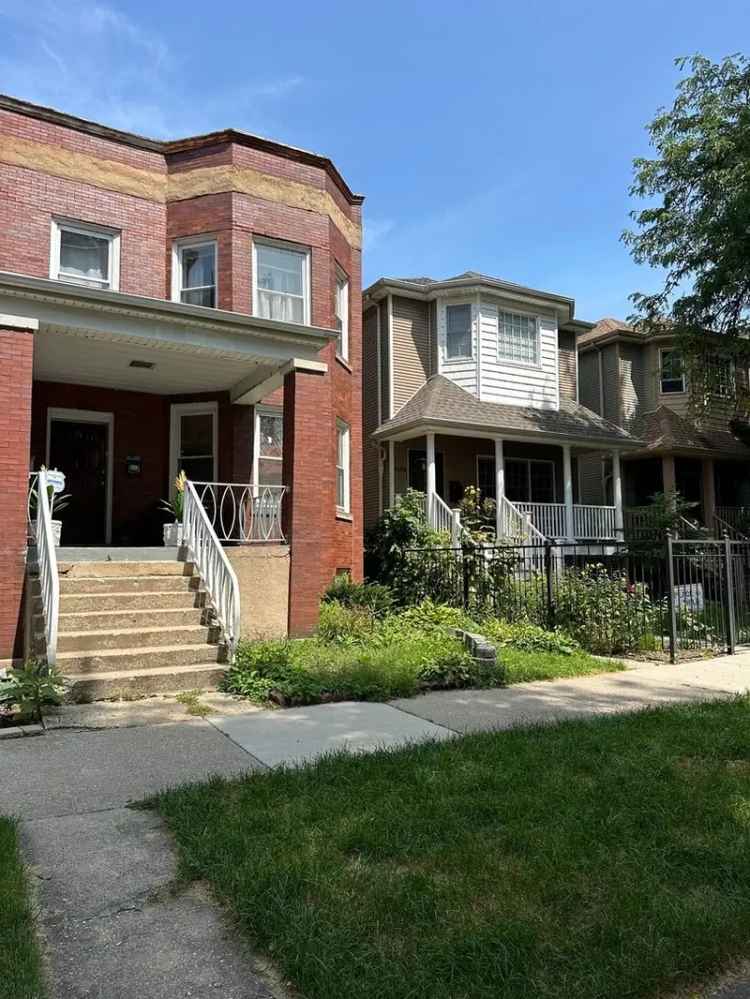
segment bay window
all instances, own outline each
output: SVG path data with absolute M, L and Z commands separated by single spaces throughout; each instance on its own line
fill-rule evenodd
M 255 412 L 253 467 L 253 480 L 256 485 L 282 485 L 283 437 L 283 410 L 278 407 L 263 407 L 257 406 Z
M 540 360 L 539 337 L 539 330 L 537 318 L 529 315 L 501 310 L 498 317 L 498 359 L 523 364 L 538 366 Z
M 343 421 L 337 419 L 336 497 L 336 505 L 339 512 L 349 513 L 350 509 L 350 427 Z
M 472 358 L 472 310 L 470 304 L 446 305 L 446 339 L 445 356 L 447 360 L 465 358 Z
M 119 290 L 119 259 L 120 233 L 115 230 L 84 223 L 53 220 L 51 231 L 50 278 L 89 287 L 110 290 Z
M 173 300 L 185 303 L 210 307 L 216 307 L 216 293 L 217 247 L 216 240 L 199 239 L 179 240 L 174 244 L 173 261 Z
M 258 317 L 292 323 L 306 324 L 310 322 L 309 251 L 276 242 L 254 241 L 253 289 L 254 313 Z
M 338 332 L 338 338 L 336 352 L 344 361 L 348 360 L 349 348 L 349 284 L 348 279 L 344 273 L 337 268 L 335 298 L 335 325 Z

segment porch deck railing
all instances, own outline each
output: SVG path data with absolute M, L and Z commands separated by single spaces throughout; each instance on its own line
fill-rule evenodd
M 59 610 L 59 582 L 56 552 L 52 528 L 51 510 L 48 494 L 46 471 L 41 469 L 36 475 L 36 518 L 34 524 L 41 601 L 44 625 L 47 664 L 52 668 L 56 663 Z
M 219 540 L 223 542 L 240 544 L 270 542 L 285 542 L 282 524 L 282 506 L 287 490 L 284 485 L 263 485 L 247 483 L 193 482 L 196 493 Z
M 545 538 L 559 539 L 567 536 L 564 504 L 552 503 L 518 502 L 513 500 L 515 506 L 524 516 L 528 516 L 533 524 Z
M 616 508 L 612 506 L 604 506 L 585 504 L 574 504 L 573 511 L 574 534 L 576 539 L 613 539 L 617 537 L 616 526 Z
M 510 501 L 507 497 L 503 496 L 500 501 L 499 522 L 500 535 L 504 538 L 531 543 L 542 543 L 546 540 L 544 536 L 533 523 L 529 515 L 521 511 L 520 506 Z
M 240 635 L 240 592 L 237 577 L 192 481 L 188 480 L 185 485 L 183 519 L 183 541 L 188 551 L 188 557 L 194 562 L 207 593 L 210 604 L 214 612 L 231 661 Z
M 737 507 L 725 506 L 716 506 L 715 511 L 717 517 L 728 524 L 735 530 L 742 532 L 750 523 L 750 507 L 736 506 Z

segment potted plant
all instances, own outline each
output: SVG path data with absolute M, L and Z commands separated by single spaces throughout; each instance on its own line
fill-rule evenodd
M 174 519 L 172 523 L 166 523 L 163 527 L 163 545 L 170 547 L 181 547 L 183 543 L 183 518 L 185 485 L 187 478 L 183 469 L 175 479 L 175 490 L 173 498 L 162 500 L 160 509 L 172 515 Z
M 52 520 L 52 533 L 55 546 L 59 548 L 61 540 L 62 521 L 54 518 L 56 514 L 60 514 L 68 505 L 70 498 L 70 494 L 55 494 L 54 490 L 52 485 L 47 485 L 47 492 Z M 35 488 L 29 495 L 29 518 L 31 522 L 31 541 L 34 542 L 36 538 L 36 526 L 38 506 L 38 494 Z

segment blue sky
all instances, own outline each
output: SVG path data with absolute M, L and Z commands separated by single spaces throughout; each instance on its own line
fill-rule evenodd
M 527 2 L 521 4 L 464 2 L 309 3 L 199 2 L 60 3 L 0 1 L 0 91 L 144 134 L 169 137 L 234 126 L 331 155 L 354 190 L 365 193 L 365 282 L 387 275 L 447 276 L 469 268 L 575 297 L 579 318 L 628 315 L 628 293 L 653 288 L 657 277 L 632 263 L 618 237 L 627 220 L 632 159 L 649 151 L 644 127 L 659 106 L 671 102 L 678 77 L 673 58 L 699 51 L 715 59 L 731 53 L 750 35 L 750 6 L 743 2 L 631 0 L 627 4 Z

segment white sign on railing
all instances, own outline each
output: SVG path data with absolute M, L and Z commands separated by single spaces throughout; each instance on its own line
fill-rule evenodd
M 65 488 L 65 474 L 58 470 L 47 470 L 46 473 L 47 484 L 52 487 L 54 494 L 59 494 L 63 492 Z
M 696 613 L 702 613 L 705 607 L 703 585 L 700 583 L 686 584 L 674 586 L 674 595 L 675 607 L 679 610 L 684 610 Z

